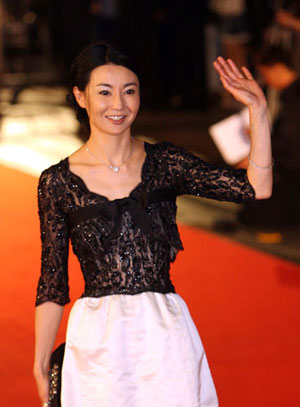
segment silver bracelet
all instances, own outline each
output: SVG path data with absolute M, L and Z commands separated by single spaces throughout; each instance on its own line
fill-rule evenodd
M 250 154 L 248 154 L 248 160 L 250 164 L 259 169 L 269 169 L 273 167 L 274 163 L 274 159 L 272 157 L 272 161 L 270 165 L 268 166 L 260 166 L 253 162 L 250 158 Z

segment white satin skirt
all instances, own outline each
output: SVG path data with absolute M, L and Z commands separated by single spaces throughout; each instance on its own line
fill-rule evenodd
M 65 354 L 62 372 L 62 392 L 61 397 L 62 407 L 218 407 L 218 400 L 203 346 L 186 304 L 178 294 L 171 293 L 165 294 L 149 292 L 133 295 L 113 295 L 97 298 L 82 298 L 76 301 L 71 311 L 68 324 Z

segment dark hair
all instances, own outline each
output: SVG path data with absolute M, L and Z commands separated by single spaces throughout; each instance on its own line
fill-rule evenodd
M 279 46 L 264 46 L 256 55 L 255 61 L 257 65 L 268 66 L 272 66 L 279 63 L 286 65 L 288 68 L 293 69 L 293 60 L 291 52 L 288 51 Z
M 127 68 L 136 74 L 141 86 L 142 76 L 139 67 L 134 57 L 124 44 L 117 42 L 104 41 L 91 44 L 82 50 L 73 63 L 71 67 L 71 85 L 67 100 L 75 110 L 76 116 L 83 128 L 84 132 L 90 132 L 90 127 L 89 120 L 86 109 L 80 107 L 73 94 L 73 87 L 77 86 L 79 90 L 84 91 L 90 79 L 91 72 L 99 66 L 109 64 L 120 65 Z

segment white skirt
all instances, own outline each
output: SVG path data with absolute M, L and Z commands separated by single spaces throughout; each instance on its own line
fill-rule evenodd
M 61 397 L 62 407 L 212 407 L 218 407 L 218 400 L 203 346 L 186 304 L 178 294 L 171 293 L 165 294 L 149 292 L 133 295 L 113 295 L 97 298 L 84 298 L 77 300 L 72 309 L 68 325 L 65 354 L 62 372 L 62 393 Z

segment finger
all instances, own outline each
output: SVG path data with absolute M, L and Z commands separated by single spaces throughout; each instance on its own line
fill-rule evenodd
M 232 93 L 233 89 L 234 89 L 231 84 L 226 78 L 222 77 L 220 77 L 221 82 L 224 88 L 225 89 L 231 93 Z
M 244 74 L 247 79 L 252 80 L 254 79 L 250 71 L 244 66 L 241 68 Z
M 229 59 L 227 60 L 228 64 L 236 76 L 241 79 L 244 79 L 244 77 L 232 59 Z
M 214 61 L 213 65 L 216 70 L 218 73 L 221 79 L 221 77 L 223 77 L 227 79 L 229 82 L 230 80 L 230 78 L 227 74 L 225 70 L 224 70 L 222 66 L 218 61 Z
M 217 60 L 219 62 L 223 69 L 226 73 L 231 79 L 236 80 L 237 78 L 236 74 L 235 74 L 230 66 L 227 61 L 223 60 L 225 59 L 221 57 L 218 57 Z

